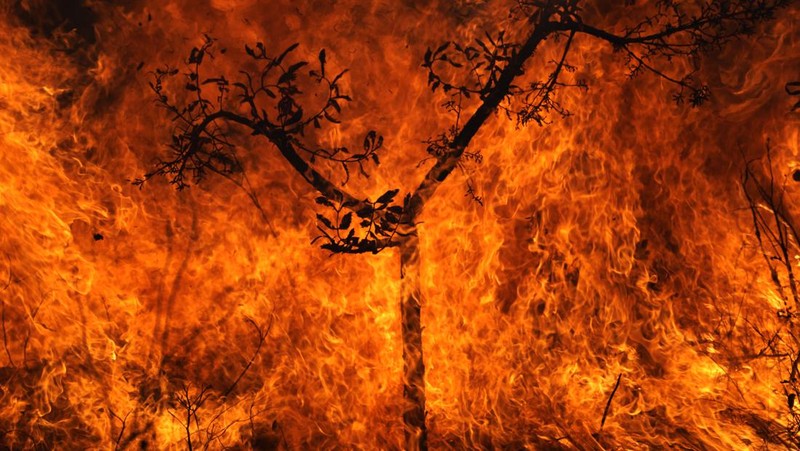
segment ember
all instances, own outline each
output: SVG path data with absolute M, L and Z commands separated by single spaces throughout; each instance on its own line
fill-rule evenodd
M 745 449 L 800 448 L 800 317 L 800 185 L 800 101 L 800 7 L 791 0 L 590 2 L 575 0 L 469 0 L 426 2 L 245 0 L 101 2 L 86 0 L 10 0 L 0 16 L 0 141 L 0 293 L 0 444 L 3 449 Z

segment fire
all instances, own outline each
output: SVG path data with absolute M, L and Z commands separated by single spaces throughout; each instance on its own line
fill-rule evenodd
M 623 56 L 592 36 L 574 35 L 568 80 L 587 84 L 558 95 L 571 115 L 522 126 L 494 113 L 469 144 L 470 155 L 431 196 L 417 222 L 419 266 L 392 246 L 376 254 L 346 255 L 320 249 L 317 214 L 330 214 L 314 190 L 263 137 L 233 131 L 239 163 L 228 177 L 212 176 L 178 193 L 166 178 L 153 177 L 142 189 L 130 183 L 166 156 L 173 122 L 156 104 L 150 85 L 157 70 L 179 69 L 167 83 L 170 95 L 185 96 L 186 57 L 209 37 L 216 40 L 202 77 L 236 77 L 239 70 L 254 70 L 243 47 L 260 41 L 274 55 L 299 42 L 291 57 L 316 69 L 324 48 L 328 73 L 349 70 L 341 79 L 343 122 L 308 130 L 308 137 L 328 147 L 360 148 L 369 129 L 383 137 L 379 164 L 351 173 L 344 190 L 374 201 L 392 188 L 400 191 L 388 205 L 400 206 L 435 163 L 425 143 L 453 126 L 453 115 L 440 106 L 449 96 L 431 90 L 423 64 L 426 49 L 508 28 L 508 40 L 526 38 L 507 13 L 516 2 L 287 2 L 170 0 L 107 5 L 76 1 L 77 10 L 33 1 L 3 5 L 0 20 L 0 267 L 2 346 L 0 353 L 0 443 L 11 449 L 187 449 L 404 448 L 408 399 L 404 398 L 404 321 L 400 306 L 414 280 L 423 296 L 421 321 L 428 446 L 434 449 L 510 448 L 515 449 L 736 449 L 798 446 L 797 311 L 789 280 L 800 252 L 790 227 L 783 242 L 789 260 L 768 239 L 781 227 L 798 223 L 798 123 L 783 85 L 797 78 L 799 9 L 793 4 L 745 37 L 695 61 L 676 60 L 674 68 L 692 70 L 711 87 L 711 99 L 697 109 L 672 102 L 675 86 L 647 72 L 631 78 Z M 585 6 L 587 21 L 618 29 L 636 22 L 652 3 Z M 526 77 L 544 76 L 563 51 L 564 40 L 537 49 Z M 344 178 L 338 166 L 319 163 L 319 171 L 340 189 Z M 757 186 L 779 190 L 772 202 Z M 321 91 L 310 89 L 306 101 L 319 102 Z

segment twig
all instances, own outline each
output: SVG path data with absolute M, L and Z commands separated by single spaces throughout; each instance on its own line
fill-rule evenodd
M 251 367 L 259 353 L 266 339 L 270 332 L 274 318 L 274 316 L 271 316 L 270 322 L 265 332 L 250 318 L 244 319 L 255 328 L 259 337 L 259 341 L 256 350 L 248 362 L 235 380 L 223 393 L 221 397 L 226 398 L 235 388 Z
M 0 312 L 2 326 L 3 342 L 4 348 L 8 358 L 10 366 L 15 368 L 16 366 L 13 360 L 8 344 L 8 340 L 6 326 L 6 305 L 5 301 L 2 301 Z M 1 291 L 4 291 L 10 286 L 12 278 L 11 264 L 10 257 L 6 254 L 6 258 L 8 261 L 8 277 L 6 282 Z
M 622 374 L 620 373 L 617 379 L 614 387 L 609 397 L 604 410 L 600 426 L 600 430 L 602 430 L 608 414 L 613 398 L 619 387 L 621 379 Z
M 124 449 L 120 447 L 126 429 L 127 421 L 129 416 L 132 411 L 130 411 L 126 414 L 124 418 L 119 416 L 111 410 L 108 410 L 111 416 L 121 421 L 121 427 L 118 435 L 114 443 L 114 450 Z

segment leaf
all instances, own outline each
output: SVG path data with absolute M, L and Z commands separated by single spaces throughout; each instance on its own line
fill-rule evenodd
M 331 81 L 331 85 L 336 85 L 337 81 L 346 73 L 349 71 L 346 69 L 341 72 Z M 349 102 L 350 98 L 348 97 L 344 96 L 340 96 L 343 98 L 346 98 Z
M 320 50 L 318 58 L 319 58 L 321 71 L 321 76 L 324 78 L 325 74 L 326 53 L 324 48 Z
M 382 203 L 386 204 L 390 203 L 397 194 L 399 191 L 399 189 L 394 189 L 386 192 L 382 195 L 376 200 L 376 203 Z
M 370 155 L 373 161 L 376 165 L 380 165 L 380 161 L 378 155 L 379 154 L 374 153 Z
M 372 131 L 369 131 L 365 138 L 364 143 L 364 150 L 366 151 L 370 151 L 373 147 L 377 134 L 374 130 L 370 130 Z
M 303 115 L 303 111 L 302 109 L 298 109 L 293 113 L 291 117 L 286 120 L 285 123 L 287 125 L 296 123 L 302 120 Z
M 394 206 L 388 207 L 388 211 L 398 215 L 403 213 L 403 207 L 395 205 Z
M 497 43 L 496 43 L 488 32 L 489 31 L 484 31 L 485 36 L 486 36 L 489 41 L 493 46 L 497 47 Z M 502 31 L 499 36 L 501 41 L 502 41 L 503 33 Z
M 329 105 L 330 105 L 339 113 L 341 113 L 341 108 L 336 100 L 332 99 L 329 101 Z
M 338 124 L 342 122 L 340 121 L 331 115 L 326 111 L 324 111 L 324 117 L 329 121 L 333 123 Z
M 320 196 L 315 199 L 315 203 L 322 205 L 329 206 L 327 207 L 331 207 L 333 206 L 332 202 L 325 197 L 324 196 Z
M 223 77 L 219 77 L 221 78 L 209 78 L 205 80 L 200 84 L 204 85 L 214 83 L 218 84 L 227 85 L 228 84 L 227 80 Z
M 792 81 L 794 82 L 789 82 L 785 84 L 785 89 L 788 95 L 795 96 L 800 95 L 800 81 Z
M 275 65 L 280 65 L 282 61 L 285 57 L 299 46 L 299 43 L 295 43 L 291 45 L 286 49 L 285 51 L 274 60 Z
M 345 230 L 349 228 L 352 222 L 352 212 L 348 212 L 345 216 L 343 216 L 340 222 L 339 227 L 340 230 Z
M 475 40 L 478 44 L 484 51 L 486 54 L 490 54 L 492 53 L 484 42 L 480 39 L 475 39 Z
M 282 84 L 288 84 L 295 79 L 296 79 L 296 75 L 292 72 L 287 71 L 282 74 L 279 78 L 277 82 L 277 84 L 281 85 Z
M 308 63 L 304 61 L 300 61 L 300 62 L 294 64 L 290 66 L 287 70 L 287 72 L 293 73 L 297 72 L 297 70 L 308 64 Z
M 200 64 L 202 61 L 205 52 L 201 50 L 196 47 L 195 47 L 191 50 L 188 62 L 191 64 Z
M 317 214 L 316 216 L 318 220 L 319 221 L 323 224 L 329 229 L 334 229 L 334 228 L 330 220 L 321 214 Z
M 449 40 L 441 45 L 433 52 L 434 54 L 435 55 L 440 53 L 447 49 L 450 45 L 451 43 Z
M 371 206 L 367 205 L 356 212 L 356 215 L 360 218 L 364 219 L 365 218 L 370 218 L 374 212 L 374 208 Z
M 376 233 L 377 233 L 382 236 L 386 236 L 390 233 L 388 232 L 392 227 L 392 226 L 385 217 L 381 217 L 379 222 L 379 226 L 375 228 Z
M 191 91 L 197 91 L 198 89 L 196 85 L 192 83 L 187 83 L 185 87 L 186 90 Z

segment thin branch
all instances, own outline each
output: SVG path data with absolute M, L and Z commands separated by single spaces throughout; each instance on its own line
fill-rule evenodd
M 620 373 L 617 379 L 614 387 L 609 397 L 605 406 L 601 421 L 600 430 L 602 430 L 608 415 L 613 398 L 618 389 L 620 385 L 621 379 L 622 374 Z
M 0 315 L 2 324 L 3 344 L 10 366 L 16 368 L 9 346 L 6 325 L 6 303 L 4 300 L 0 302 L 1 306 Z M 0 292 L 5 291 L 11 285 L 12 277 L 11 262 L 10 257 L 6 254 L 6 258 L 8 262 L 8 275 L 7 280 Z
M 704 10 L 705 16 L 700 16 L 693 20 L 679 25 L 667 25 L 660 31 L 649 34 L 640 34 L 635 30 L 631 30 L 624 35 L 618 35 L 582 22 L 566 21 L 549 23 L 554 29 L 562 31 L 577 31 L 607 41 L 616 47 L 620 47 L 635 44 L 675 46 L 675 43 L 665 43 L 666 39 L 674 36 L 701 31 L 707 27 L 719 26 L 722 22 L 727 20 L 736 24 L 754 21 L 754 14 L 760 10 L 760 20 L 765 19 L 764 15 L 770 14 L 776 10 L 789 4 L 788 0 L 776 0 L 762 6 L 747 4 L 743 10 L 735 11 L 725 14 L 714 14 L 708 9 Z M 737 36 L 740 32 L 735 33 L 730 33 Z
M 535 27 L 533 32 L 503 70 L 490 94 L 485 97 L 482 102 L 450 144 L 451 153 L 437 161 L 434 165 L 426 174 L 423 180 L 412 195 L 406 207 L 409 215 L 409 220 L 413 222 L 422 211 L 423 207 L 434 194 L 443 181 L 447 178 L 456 166 L 467 147 L 479 130 L 507 95 L 515 78 L 521 74 L 524 63 L 531 57 L 536 49 L 549 35 L 553 30 L 550 26 L 543 24 Z
M 221 397 L 225 398 L 233 391 L 240 381 L 251 367 L 259 353 L 264 343 L 270 332 L 275 317 L 271 315 L 270 322 L 265 332 L 250 318 L 246 318 L 245 320 L 254 327 L 258 335 L 258 344 L 251 358 L 231 385 L 222 393 Z

